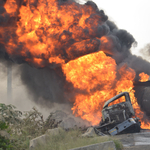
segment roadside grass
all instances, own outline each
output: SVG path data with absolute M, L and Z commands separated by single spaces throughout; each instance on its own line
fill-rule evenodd
M 37 150 L 66 150 L 70 149 L 84 146 L 93 144 L 100 143 L 108 141 L 114 141 L 115 145 L 117 150 L 122 150 L 123 148 L 122 144 L 117 140 L 112 137 L 108 136 L 97 136 L 89 138 L 90 137 L 81 137 L 82 132 L 78 129 L 73 129 L 68 131 L 60 130 L 60 134 L 56 135 L 50 135 L 45 144 L 39 143 L 39 145 L 34 149 Z
M 115 144 L 116 150 L 123 150 L 123 146 L 121 142 L 115 138 L 112 138 L 112 140 Z

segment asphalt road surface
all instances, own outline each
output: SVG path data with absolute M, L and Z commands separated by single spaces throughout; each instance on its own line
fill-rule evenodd
M 139 133 L 128 134 L 118 135 L 115 137 L 120 140 L 122 143 L 124 147 L 124 150 L 150 150 L 150 130 L 143 130 Z

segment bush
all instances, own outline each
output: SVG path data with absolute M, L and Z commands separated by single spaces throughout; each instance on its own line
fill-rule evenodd
M 22 116 L 22 112 L 14 109 L 16 108 L 16 107 L 12 105 L 7 105 L 0 103 L 0 121 L 7 123 L 8 125 L 12 124 L 16 124 L 21 122 L 20 116 L 21 117 Z
M 1 135 L 0 136 L 0 150 L 11 150 L 12 146 L 10 142 L 10 140 L 5 137 Z M 0 122 L 0 131 L 3 130 L 7 129 L 8 127 L 5 122 Z

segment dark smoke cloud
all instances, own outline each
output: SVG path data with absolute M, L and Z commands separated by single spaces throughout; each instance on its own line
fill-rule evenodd
M 3 8 L 4 2 L 5 1 L 1 0 L 0 3 L 0 27 L 5 25 L 6 21 L 5 23 L 5 18 L 6 18 L 8 17 L 2 15 L 5 13 L 6 13 L 6 11 L 4 7 Z M 6 49 L 5 51 L 5 44 L 4 46 L 3 42 L 1 42 L 3 37 L 0 31 L 0 62 L 4 60 L 5 53 Z
M 112 41 L 113 44 L 112 45 L 110 48 L 110 50 L 113 54 L 112 56 L 116 61 L 117 64 L 121 63 L 124 59 L 131 55 L 131 53 L 130 49 L 132 45 L 132 44 L 136 43 L 136 42 L 133 36 L 125 30 L 119 29 L 118 28 L 115 24 L 114 22 L 108 20 L 107 22 L 106 22 L 109 27 L 110 31 L 108 35 L 108 36 Z
M 27 87 L 28 91 L 33 97 L 36 103 L 40 103 L 45 104 L 46 101 L 58 103 L 63 103 L 67 102 L 64 97 L 64 90 L 65 78 L 64 78 L 62 73 L 61 68 L 57 68 L 57 70 L 55 70 L 47 68 L 39 69 L 31 67 L 30 66 L 26 64 L 21 64 L 23 65 L 20 65 L 21 78 L 23 83 Z M 48 104 L 47 102 L 46 105 Z M 49 104 L 51 104 L 50 102 Z

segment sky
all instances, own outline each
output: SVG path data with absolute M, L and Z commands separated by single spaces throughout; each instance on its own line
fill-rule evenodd
M 147 44 L 150 43 L 150 1 L 148 0 L 123 0 L 125 1 L 117 0 L 93 0 L 97 5 L 100 9 L 103 9 L 105 13 L 109 18 L 109 20 L 113 21 L 117 25 L 119 29 L 124 29 L 131 33 L 136 40 L 138 44 L 136 48 L 133 48 L 131 49 L 133 54 L 141 55 L 137 52 Z

